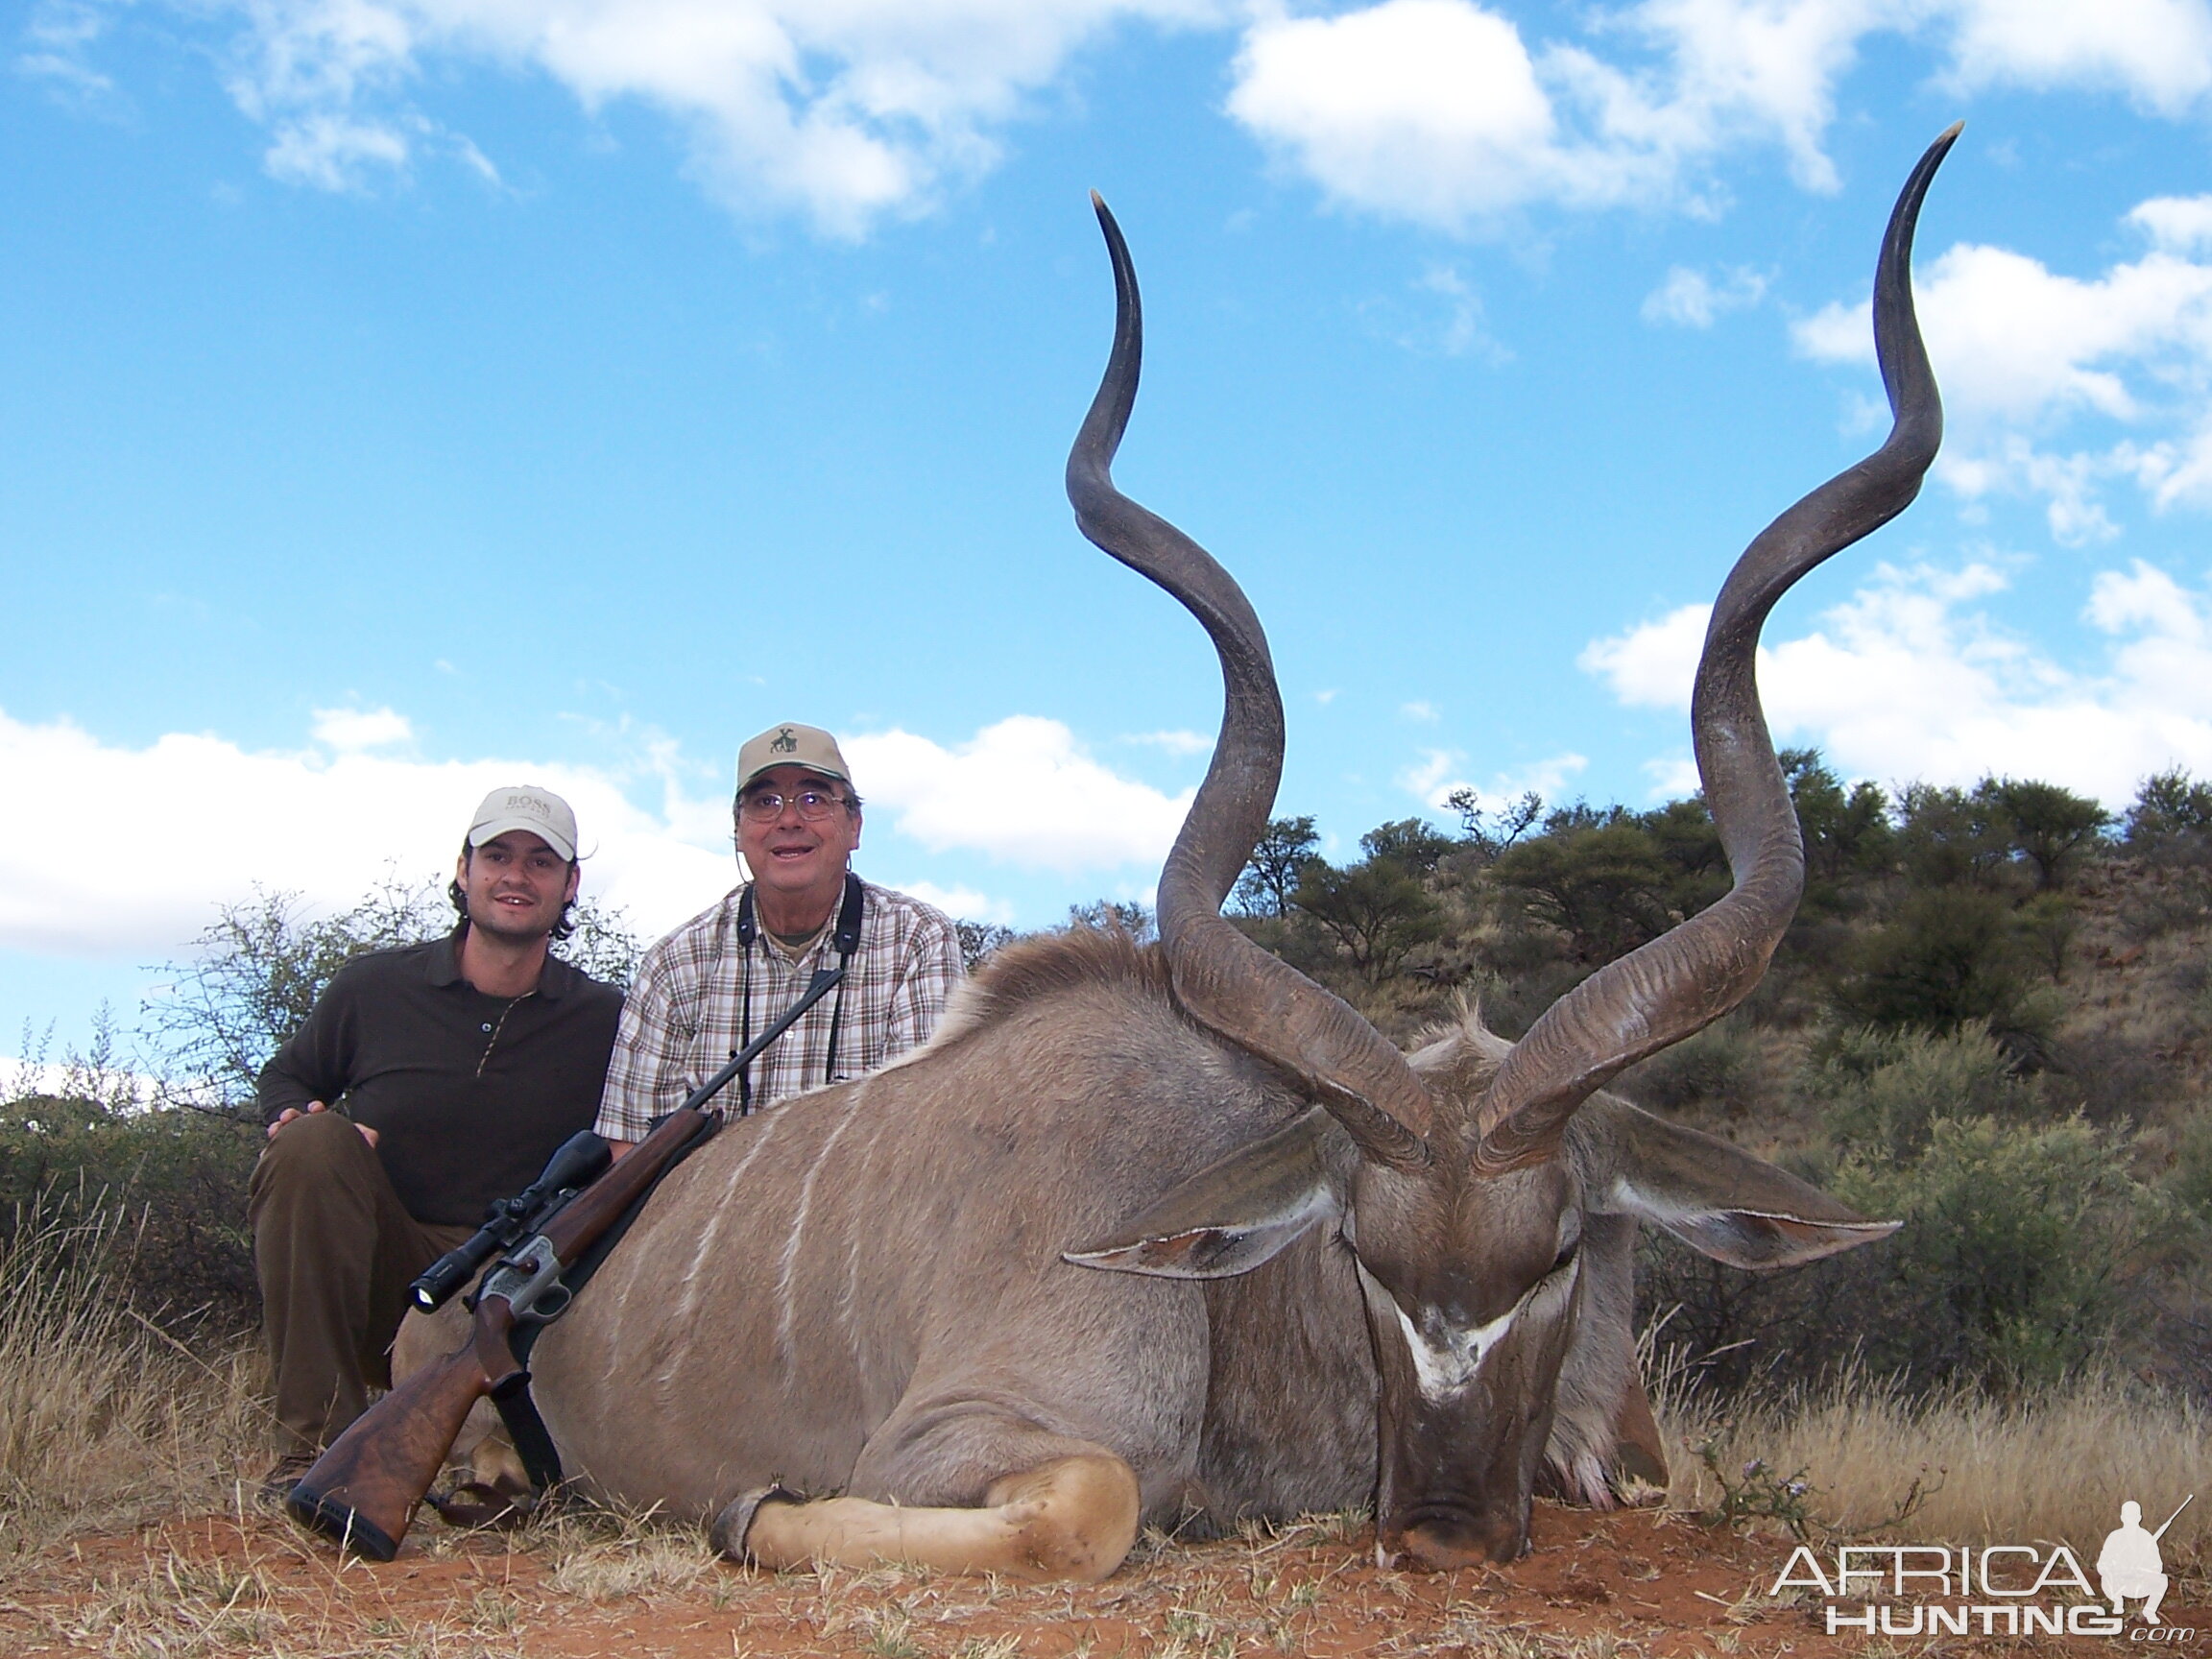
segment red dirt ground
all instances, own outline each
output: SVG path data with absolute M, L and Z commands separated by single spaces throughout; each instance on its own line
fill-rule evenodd
M 1009 1659 L 1012 1654 L 1233 1658 L 1234 1654 L 1437 1654 L 1505 1659 L 1720 1659 L 1721 1655 L 2076 1654 L 2162 1651 L 2212 1659 L 2212 1617 L 2200 1583 L 2179 1582 L 2165 1610 L 2170 1630 L 2195 1635 L 2153 1647 L 2119 1637 L 1880 1639 L 1825 1632 L 1819 1605 L 1767 1598 L 1792 1549 L 1789 1539 L 1710 1530 L 1680 1515 L 1633 1510 L 1601 1515 L 1539 1503 L 1533 1553 L 1516 1565 L 1430 1575 L 1378 1572 L 1370 1534 L 1307 1525 L 1270 1536 L 1146 1550 L 1102 1585 L 1020 1588 L 905 1571 L 773 1576 L 727 1565 L 698 1569 L 676 1538 L 659 1544 L 677 1564 L 657 1587 L 627 1593 L 613 1578 L 624 1559 L 656 1548 L 526 1532 L 514 1550 L 501 1536 L 419 1527 L 397 1562 L 349 1565 L 282 1523 L 253 1517 L 174 1520 L 129 1534 L 91 1537 L 49 1551 L 0 1592 L 0 1652 L 33 1654 L 370 1656 L 676 1659 L 861 1654 L 882 1659 Z

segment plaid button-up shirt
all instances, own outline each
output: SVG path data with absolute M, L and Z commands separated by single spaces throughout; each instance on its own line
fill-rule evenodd
M 654 1118 L 672 1111 L 805 992 L 817 968 L 836 966 L 832 926 L 795 960 L 763 936 L 746 950 L 737 933 L 740 888 L 652 947 L 643 957 L 626 998 L 595 1128 L 602 1136 L 631 1142 L 644 1139 Z M 748 1068 L 755 1110 L 822 1084 L 862 1075 L 922 1044 L 934 1028 L 964 969 L 955 927 L 942 912 L 904 895 L 865 882 L 861 933 L 844 979 Z M 712 1104 L 734 1113 L 740 1086 L 733 1080 Z M 830 1036 L 836 1022 L 834 1071 L 830 1072 Z

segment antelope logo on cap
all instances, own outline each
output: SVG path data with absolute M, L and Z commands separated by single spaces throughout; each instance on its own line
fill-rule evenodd
M 779 729 L 777 735 L 771 741 L 770 748 L 777 753 L 794 753 L 798 746 L 798 741 L 791 728 L 787 725 Z

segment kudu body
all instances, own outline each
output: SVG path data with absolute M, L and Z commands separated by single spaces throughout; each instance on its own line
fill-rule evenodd
M 734 1123 L 680 1168 L 533 1360 L 541 1409 L 573 1473 L 602 1496 L 717 1520 L 722 1544 L 772 1565 L 893 1558 L 1026 1576 L 1094 1577 L 1114 1570 L 1144 1521 L 1276 1517 L 1374 1503 L 1382 1560 L 1441 1567 L 1523 1553 L 1531 1493 L 1546 1458 L 1568 1492 L 1601 1503 L 1636 1408 L 1628 1256 L 1637 1220 L 1663 1226 L 1715 1258 L 1751 1268 L 1809 1260 L 1888 1233 L 1750 1155 L 1595 1092 L 1623 1067 L 1719 1017 L 1754 986 L 1796 904 L 1802 851 L 1750 678 L 1760 624 L 1791 581 L 1904 508 L 1935 452 L 1941 418 L 1911 314 L 1908 256 L 1919 201 L 1956 129 L 1923 157 L 1892 216 L 1876 280 L 1877 340 L 1898 423 L 1882 450 L 1787 513 L 1744 554 L 1717 605 L 1694 705 L 1698 763 L 1737 884 L 1726 899 L 1569 993 L 1516 1045 L 1468 1025 L 1407 1059 L 1351 1010 L 1230 928 L 1218 908 L 1273 806 L 1282 714 L 1263 637 L 1239 589 L 1201 549 L 1115 490 L 1107 469 L 1135 398 L 1142 322 L 1126 250 L 1101 204 L 1120 299 L 1114 356 L 1068 470 L 1085 534 L 1179 597 L 1214 637 L 1228 686 L 1220 743 L 1159 885 L 1160 948 L 1083 932 L 1010 947 L 977 976 L 928 1046 L 885 1070 Z

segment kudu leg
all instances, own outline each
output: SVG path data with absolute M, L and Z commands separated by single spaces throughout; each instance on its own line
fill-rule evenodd
M 1668 1482 L 1668 1453 L 1639 1373 L 1635 1334 L 1633 1255 L 1638 1224 L 1633 1216 L 1595 1213 L 1586 1217 L 1582 1242 L 1579 1320 L 1554 1389 L 1554 1415 L 1539 1488 L 1549 1494 L 1601 1509 L 1610 1508 L 1637 1483 L 1664 1490 Z
M 965 1574 L 991 1574 L 1017 1580 L 1094 1582 L 1116 1570 L 1135 1542 L 1140 1513 L 1139 1482 L 1127 1462 L 1103 1449 L 1060 1458 L 995 1481 L 980 1507 L 911 1507 L 849 1497 L 805 1502 L 742 1499 L 717 1519 L 713 1539 L 726 1554 L 781 1570 L 826 1564 L 862 1566 L 900 1561 Z

